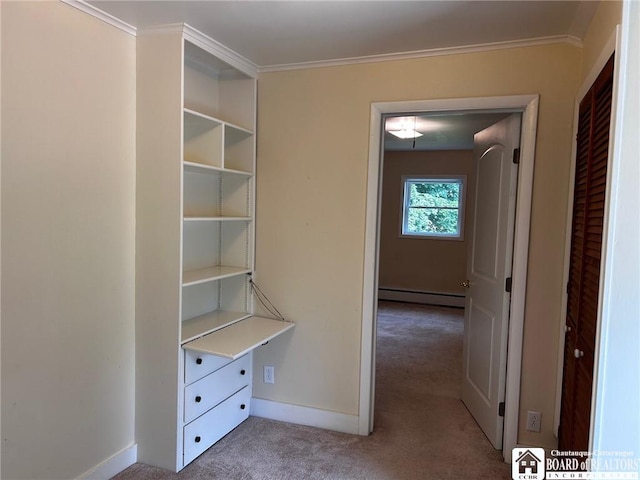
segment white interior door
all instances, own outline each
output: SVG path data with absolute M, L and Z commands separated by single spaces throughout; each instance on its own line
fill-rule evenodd
M 500 402 L 504 403 L 510 295 L 506 290 L 506 283 L 511 274 L 517 179 L 517 164 L 513 162 L 514 150 L 520 146 L 520 114 L 514 114 L 476 134 L 474 138 L 474 157 L 476 168 L 476 184 L 473 228 L 471 234 L 467 270 L 467 289 L 464 331 L 462 400 L 495 448 L 502 449 L 504 416 L 500 411 Z

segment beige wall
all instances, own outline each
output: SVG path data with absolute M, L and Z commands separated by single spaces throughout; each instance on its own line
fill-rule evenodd
M 527 94 L 540 94 L 540 111 L 536 149 L 523 361 L 522 383 L 531 386 L 521 397 L 521 423 L 530 409 L 543 412 L 542 433 L 527 433 L 521 428 L 520 442 L 551 447 L 557 443 L 552 431 L 562 280 L 564 243 L 574 101 L 580 75 L 580 49 L 569 45 L 549 45 L 488 52 L 261 74 L 259 82 L 259 110 L 257 205 L 257 279 L 286 317 L 297 322 L 293 335 L 273 342 L 277 347 L 257 351 L 256 367 L 266 363 L 277 366 L 277 385 L 254 384 L 256 397 L 353 414 L 358 413 L 364 236 L 370 108 L 371 102 Z
M 583 41 L 583 53 L 581 69 L 581 80 L 584 80 L 590 73 L 604 48 L 611 36 L 615 34 L 616 26 L 621 23 L 622 15 L 622 1 L 617 1 L 606 0 L 600 2 L 594 17 Z
M 2 213 L 2 479 L 74 479 L 134 442 L 134 360 L 135 106 L 135 38 L 60 2 L 2 2 Z
M 400 236 L 402 217 L 402 175 L 463 175 L 467 177 L 466 182 L 465 221 L 464 232 L 471 232 L 473 188 L 474 184 L 473 151 L 454 151 L 386 151 L 384 156 L 380 235 L 379 276 L 379 287 L 413 291 L 465 294 L 465 290 L 459 283 L 466 278 L 467 241 L 468 235 L 464 235 L 464 240 L 446 240 L 427 238 L 409 238 Z
M 64 4 L 2 2 L 2 235 L 2 478 L 74 478 L 133 442 L 134 401 L 135 39 Z M 271 342 L 276 347 L 257 350 L 256 363 L 277 365 L 277 385 L 255 384 L 258 397 L 357 415 L 358 403 L 365 197 L 370 102 L 538 93 L 541 97 L 534 190 L 523 365 L 520 443 L 554 446 L 551 428 L 560 301 L 573 105 L 576 87 L 588 73 L 620 17 L 619 2 L 602 2 L 585 42 L 582 64 L 580 50 L 564 44 L 411 60 L 264 74 L 260 78 L 257 280 L 286 316 L 298 323 L 293 334 Z M 543 411 L 542 434 L 525 433 L 523 426 L 526 409 Z

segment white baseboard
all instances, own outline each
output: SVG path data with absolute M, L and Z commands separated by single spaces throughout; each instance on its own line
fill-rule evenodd
M 400 301 L 405 302 L 456 307 L 460 307 L 464 308 L 465 304 L 465 296 L 461 294 L 450 293 L 423 292 L 386 288 L 378 288 L 378 299 L 383 300 Z
M 107 480 L 113 477 L 138 461 L 137 460 L 137 444 L 134 443 L 104 461 L 78 477 L 76 480 Z
M 254 416 L 296 424 L 321 428 L 345 433 L 354 434 L 359 434 L 359 416 L 296 405 L 287 404 L 258 398 L 252 398 L 251 403 L 250 414 Z

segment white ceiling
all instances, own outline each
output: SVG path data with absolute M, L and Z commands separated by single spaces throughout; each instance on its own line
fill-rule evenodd
M 483 1 L 264 1 L 121 1 L 89 0 L 88 3 L 139 29 L 151 26 L 184 22 L 206 34 L 261 67 L 265 67 L 423 51 L 445 48 L 534 39 L 557 36 L 567 36 L 582 39 L 597 6 L 597 1 Z

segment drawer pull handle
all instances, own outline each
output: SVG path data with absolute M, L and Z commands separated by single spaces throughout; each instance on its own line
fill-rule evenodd
M 246 372 L 243 368 L 240 372 L 241 375 L 245 375 Z
M 202 358 L 197 358 L 196 360 L 196 364 L 201 365 L 203 362 Z
M 201 441 L 201 437 L 200 436 L 196 436 L 195 438 L 195 442 L 198 443 Z
M 241 410 L 243 410 L 247 407 L 246 406 L 245 404 L 241 404 L 240 407 Z
M 202 400 L 201 396 L 196 396 L 195 398 L 195 402 L 198 403 Z

